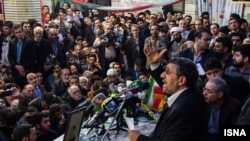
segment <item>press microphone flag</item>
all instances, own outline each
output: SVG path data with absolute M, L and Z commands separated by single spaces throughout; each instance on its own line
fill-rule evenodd
M 91 101 L 91 105 L 93 105 L 95 107 L 100 107 L 102 102 L 103 102 L 104 98 L 105 100 L 106 98 L 105 94 L 101 93 L 97 94 L 96 97 L 95 95 Z
M 126 90 L 125 88 L 121 93 L 123 95 L 127 96 L 131 96 L 138 93 L 139 92 L 143 91 L 149 88 L 149 83 L 147 81 L 143 81 L 138 80 L 131 82 L 131 83 Z

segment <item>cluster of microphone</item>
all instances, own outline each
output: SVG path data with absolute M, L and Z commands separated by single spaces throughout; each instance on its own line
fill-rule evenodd
M 126 101 L 133 97 L 142 98 L 143 98 L 145 94 L 143 91 L 149 88 L 149 83 L 147 82 L 136 80 L 137 81 L 133 81 L 127 86 L 120 84 L 116 86 L 112 86 L 117 88 L 112 90 L 117 92 L 119 93 L 115 95 L 110 97 L 106 97 L 103 93 L 99 93 L 92 98 L 94 99 L 88 99 L 78 105 L 76 108 L 85 107 L 86 107 L 84 113 L 84 114 L 86 118 L 92 113 L 93 113 L 94 109 L 101 109 L 98 111 L 85 123 L 84 128 L 91 128 L 99 125 L 103 123 L 118 110 L 121 103 Z

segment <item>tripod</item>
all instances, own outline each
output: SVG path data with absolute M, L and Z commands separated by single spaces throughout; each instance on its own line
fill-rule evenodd
M 103 141 L 108 134 L 108 133 L 111 129 L 112 125 L 113 125 L 114 121 L 118 119 L 117 123 L 117 127 L 116 130 L 118 130 L 117 135 L 116 133 L 116 137 L 121 129 L 121 125 L 119 120 L 118 117 L 120 114 L 122 110 L 125 103 L 125 101 L 123 101 L 120 105 L 118 110 L 111 122 L 108 128 L 102 138 L 101 141 Z M 122 116 L 121 114 L 120 118 L 122 118 Z M 127 130 L 123 129 L 121 130 L 125 130 L 125 131 Z M 122 120 L 124 119 L 120 119 Z M 114 130 L 113 128 L 112 130 Z

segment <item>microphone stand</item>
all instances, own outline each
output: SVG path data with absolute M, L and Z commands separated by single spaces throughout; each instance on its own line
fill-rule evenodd
M 120 106 L 116 114 L 112 120 L 108 128 L 102 138 L 101 141 L 105 141 L 104 140 L 111 128 L 114 122 L 117 118 L 123 108 L 123 107 L 125 103 L 125 101 L 123 101 L 120 105 Z

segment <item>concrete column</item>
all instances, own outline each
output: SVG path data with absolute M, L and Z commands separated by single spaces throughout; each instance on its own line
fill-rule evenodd
M 185 15 L 191 15 L 192 17 L 192 21 L 193 23 L 194 19 L 198 18 L 198 1 L 196 0 L 186 0 L 185 3 Z

